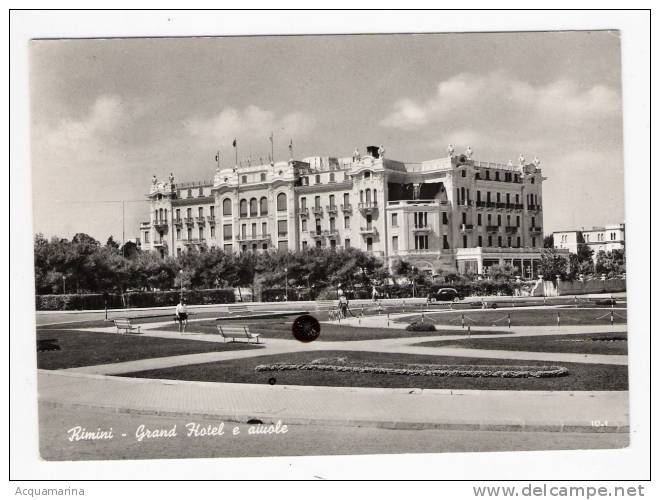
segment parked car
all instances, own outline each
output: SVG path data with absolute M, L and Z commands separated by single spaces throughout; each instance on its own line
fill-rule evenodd
M 465 299 L 464 297 L 460 292 L 453 288 L 441 288 L 436 291 L 429 294 L 430 300 L 441 301 L 441 302 L 454 301 L 454 302 Z

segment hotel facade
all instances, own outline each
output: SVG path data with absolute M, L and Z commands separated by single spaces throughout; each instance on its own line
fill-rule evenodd
M 592 259 L 596 260 L 597 256 L 600 251 L 625 250 L 625 224 L 621 223 L 619 224 L 612 224 L 600 227 L 594 227 L 590 229 L 582 228 L 578 230 L 560 231 L 553 232 L 554 247 L 557 249 L 565 249 L 572 253 L 577 253 L 579 247 L 583 245 L 589 247 L 593 252 Z
M 470 147 L 465 154 L 455 154 L 451 144 L 447 156 L 419 163 L 406 163 L 386 158 L 382 147 L 369 146 L 364 154 L 356 150 L 351 157 L 313 157 L 261 165 L 242 165 L 229 168 L 218 166 L 213 180 L 176 183 L 172 174 L 167 182 L 159 182 L 154 176 L 148 197 L 151 205 L 150 220 L 140 224 L 142 250 L 156 250 L 163 256 L 177 256 L 191 248 L 219 248 L 229 252 L 298 251 L 313 248 L 359 248 L 382 259 L 389 265 L 396 259 L 403 259 L 427 273 L 455 272 L 487 275 L 489 266 L 511 264 L 525 278 L 536 277 L 543 244 L 542 175 L 538 159 L 527 163 L 521 154 L 517 165 L 473 160 Z

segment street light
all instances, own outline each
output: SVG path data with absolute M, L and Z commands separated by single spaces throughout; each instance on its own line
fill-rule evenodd
M 183 299 L 183 271 L 182 268 L 179 272 L 180 284 L 180 300 L 182 303 Z
M 413 288 L 413 298 L 415 298 L 415 280 L 416 282 L 415 275 L 415 266 L 411 266 L 412 273 L 412 277 L 413 283 L 412 282 Z
M 285 301 L 288 301 L 288 268 L 286 267 L 284 268 L 285 274 Z

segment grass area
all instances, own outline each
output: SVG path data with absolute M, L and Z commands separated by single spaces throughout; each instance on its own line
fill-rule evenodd
M 542 336 L 486 339 L 472 338 L 468 339 L 424 342 L 416 345 L 427 347 L 453 347 L 483 349 L 538 352 L 622 355 L 627 354 L 627 340 L 605 340 L 615 337 L 623 337 L 627 339 L 627 334 L 603 332 L 602 333 L 586 334 Z
M 144 371 L 122 374 L 129 377 L 199 381 L 268 384 L 270 379 L 281 385 L 360 387 L 470 389 L 496 390 L 628 390 L 628 373 L 627 366 L 545 362 L 439 356 L 429 356 L 392 353 L 381 353 L 346 351 L 325 351 L 321 352 L 304 352 L 265 356 Z M 320 358 L 334 357 L 347 357 L 353 363 L 414 363 L 456 365 L 484 365 L 499 366 L 504 365 L 537 366 L 558 365 L 568 369 L 568 375 L 555 378 L 492 378 L 409 376 L 367 373 L 310 371 L 259 372 L 254 369 L 259 365 L 273 363 L 308 363 Z
M 459 312 L 425 313 L 425 320 L 438 325 L 449 325 L 453 326 L 461 324 L 461 314 L 465 315 L 465 324 L 473 326 L 507 326 L 507 315 L 510 315 L 512 326 L 553 326 L 557 324 L 557 316 L 559 312 L 561 325 L 610 325 L 610 317 L 609 310 L 574 309 L 561 309 L 519 309 L 507 311 L 489 310 L 480 310 L 463 313 Z M 614 324 L 626 324 L 627 312 L 623 310 L 614 310 Z M 398 318 L 394 321 L 403 322 L 410 322 L 413 318 Z
M 140 315 L 127 311 L 124 313 L 111 313 L 108 320 L 103 319 L 97 320 L 73 321 L 64 323 L 60 323 L 41 325 L 36 325 L 39 330 L 90 328 L 99 328 L 110 327 L 114 325 L 112 319 L 125 318 L 130 318 L 133 324 L 138 325 L 170 321 L 174 324 L 173 319 L 174 315 L 173 312 L 169 314 L 162 314 L 153 311 L 149 314 Z M 217 317 L 221 314 L 217 312 L 202 312 L 191 315 L 191 319 L 200 318 L 213 318 Z
M 430 336 L 455 335 L 465 333 L 458 330 L 452 330 L 439 328 L 433 332 L 415 332 L 402 329 L 394 329 L 351 327 L 340 325 L 321 324 L 321 334 L 318 340 L 326 342 L 341 341 L 351 341 Z M 292 321 L 277 319 L 255 321 L 247 323 L 252 332 L 260 333 L 263 339 L 273 338 L 294 339 L 291 330 Z M 188 324 L 187 333 L 217 333 L 216 321 L 201 321 Z M 167 331 L 178 331 L 178 326 L 170 325 L 160 329 Z M 480 331 L 479 334 L 504 334 L 507 332 L 491 331 Z
M 37 352 L 37 367 L 44 369 L 60 369 L 161 357 L 217 351 L 247 349 L 259 349 L 260 347 L 243 343 L 230 343 L 198 341 L 183 339 L 168 339 L 130 334 L 98 333 L 78 331 L 52 331 L 39 329 L 37 333 L 37 340 L 56 339 L 61 349 L 56 351 Z

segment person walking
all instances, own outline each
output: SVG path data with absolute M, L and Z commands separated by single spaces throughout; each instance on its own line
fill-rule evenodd
M 188 314 L 186 305 L 185 300 L 181 299 L 176 307 L 175 317 L 179 324 L 179 333 L 185 332 L 187 325 Z
M 342 319 L 346 319 L 347 318 L 348 308 L 348 301 L 345 295 L 343 293 L 339 296 L 339 300 L 338 305 Z

